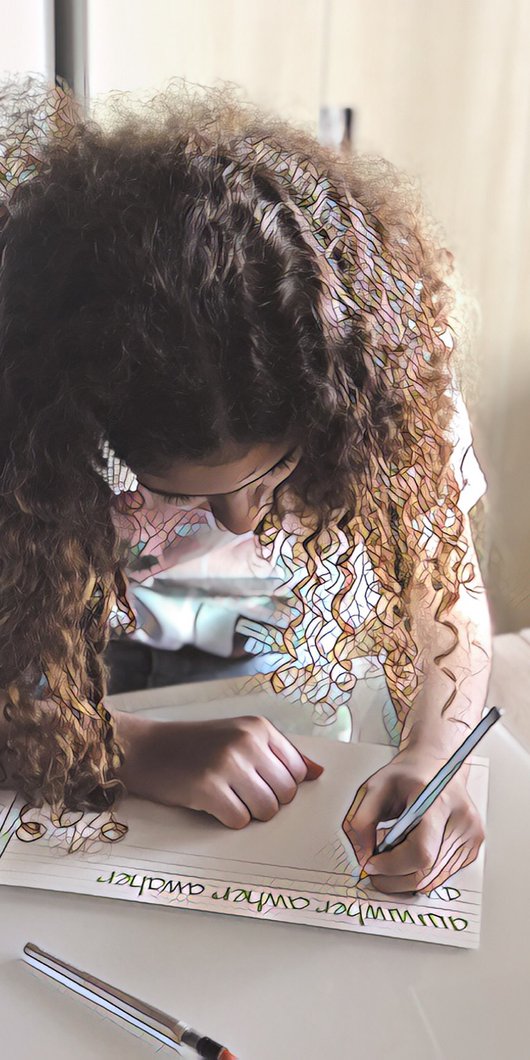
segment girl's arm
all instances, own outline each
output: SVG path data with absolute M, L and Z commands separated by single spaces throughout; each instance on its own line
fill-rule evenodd
M 464 518 L 464 541 L 467 545 L 466 561 L 473 563 L 474 579 L 460 588 L 459 600 L 442 617 L 459 634 L 459 644 L 443 658 L 455 637 L 435 617 L 439 594 L 417 582 L 414 587 L 411 625 L 414 638 L 420 650 L 418 665 L 420 684 L 404 722 L 399 751 L 391 762 L 368 778 L 358 790 L 343 822 L 343 828 L 355 851 L 358 861 L 370 876 L 374 886 L 383 893 L 394 894 L 412 891 L 428 893 L 476 858 L 485 836 L 482 819 L 467 790 L 468 764 L 464 765 L 434 802 L 418 826 L 393 850 L 375 855 L 378 822 L 396 817 L 411 803 L 480 719 L 485 703 L 491 666 L 491 626 L 487 600 L 473 543 L 467 514 Z
M 299 784 L 306 780 L 315 780 L 324 768 L 300 754 L 296 747 L 265 718 L 257 716 L 239 717 L 200 722 L 158 721 L 117 710 L 112 712 L 117 738 L 124 750 L 124 762 L 116 775 L 123 783 L 128 794 L 170 806 L 180 806 L 208 812 L 228 827 L 240 829 L 253 819 L 268 820 L 295 797 Z M 0 719 L 0 756 L 9 776 L 0 787 L 16 787 L 3 755 L 8 735 L 8 723 L 2 715 Z M 0 699 L 0 711 L 5 706 L 6 698 L 4 694 Z
M 465 516 L 461 540 L 467 549 L 464 563 L 474 565 L 474 579 L 460 588 L 460 595 L 453 607 L 442 615 L 442 620 L 450 623 L 459 636 L 459 643 L 445 658 L 435 659 L 449 649 L 455 635 L 434 618 L 440 594 L 427 593 L 424 586 L 417 584 L 413 594 L 414 605 L 411 617 L 411 627 L 415 641 L 420 646 L 420 685 L 404 724 L 400 742 L 400 749 L 417 747 L 447 759 L 480 719 L 486 700 L 492 661 L 492 632 L 488 603 L 473 542 L 468 513 Z M 454 697 L 446 709 L 441 712 L 454 690 Z

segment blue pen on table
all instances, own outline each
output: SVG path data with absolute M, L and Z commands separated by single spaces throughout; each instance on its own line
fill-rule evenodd
M 391 824 L 392 826 L 370 856 L 372 857 L 393 849 L 418 825 L 427 811 L 486 733 L 504 713 L 504 709 L 493 706 L 479 722 L 436 775 L 427 784 L 414 801 L 394 822 L 378 822 L 382 826 Z M 368 872 L 362 869 L 358 882 L 369 876 Z
M 180 1052 L 179 1046 L 186 1045 L 193 1049 L 204 1060 L 236 1060 L 235 1056 L 225 1047 L 194 1030 L 187 1024 L 105 982 L 62 961 L 29 942 L 23 947 L 24 959 L 30 964 L 62 984 L 168 1046 Z

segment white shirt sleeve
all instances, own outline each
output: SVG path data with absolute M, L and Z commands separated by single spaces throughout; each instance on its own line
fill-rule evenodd
M 482 496 L 487 492 L 487 482 L 474 450 L 470 419 L 465 403 L 459 390 L 455 388 L 452 393 L 453 401 L 457 407 L 451 428 L 454 442 L 454 447 L 450 460 L 451 465 L 461 491 L 458 506 L 463 513 L 468 513 Z
M 168 650 L 177 650 L 188 644 L 221 657 L 231 657 L 233 653 L 235 628 L 238 618 L 242 616 L 257 621 L 271 622 L 275 601 L 265 595 L 243 597 L 211 595 L 194 587 L 174 583 L 165 588 L 162 582 L 153 580 L 153 586 L 142 585 L 129 581 L 128 597 L 137 619 L 137 629 L 129 636 L 137 641 L 153 647 Z

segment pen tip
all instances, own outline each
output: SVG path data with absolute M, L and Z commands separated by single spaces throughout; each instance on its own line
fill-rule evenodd
M 237 1060 L 234 1054 L 232 1054 L 228 1049 L 224 1048 L 223 1049 L 219 1056 L 218 1060 Z

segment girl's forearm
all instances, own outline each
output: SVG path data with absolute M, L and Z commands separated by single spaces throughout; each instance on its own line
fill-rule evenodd
M 444 758 L 448 758 L 481 718 L 487 695 L 492 659 L 492 630 L 488 602 L 474 545 L 469 516 L 465 514 L 460 542 L 464 549 L 461 568 L 467 577 L 461 581 L 458 598 L 451 608 L 435 618 L 440 601 L 440 591 L 429 588 L 417 577 L 413 583 L 411 597 L 411 633 L 419 649 L 416 665 L 419 679 L 418 689 L 412 701 L 401 733 L 400 750 L 415 745 Z M 459 642 L 451 648 L 457 632 Z
M 140 794 L 143 789 L 143 779 L 149 753 L 149 738 L 152 732 L 154 723 L 151 719 L 139 716 L 133 713 L 118 710 L 110 711 L 115 721 L 115 730 L 116 738 L 123 748 L 125 758 L 123 764 L 115 775 L 122 781 L 129 795 Z
M 125 760 L 117 775 L 122 780 L 130 794 L 134 794 L 135 783 L 141 773 L 142 751 L 146 738 L 152 727 L 152 722 L 147 718 L 142 718 L 127 712 L 115 710 L 109 710 L 115 720 L 115 729 L 118 740 L 124 748 Z M 9 724 L 4 715 L 4 708 L 7 702 L 7 694 L 0 692 L 0 761 L 2 768 L 0 772 L 0 789 L 12 789 L 15 785 L 13 774 L 14 764 L 7 750 L 7 744 Z M 6 778 L 2 777 L 5 770 Z
M 445 638 L 431 636 L 428 645 L 424 650 L 420 676 L 420 685 L 404 723 L 399 748 L 418 746 L 446 757 L 452 753 L 481 718 L 487 695 L 492 659 L 492 639 L 486 600 L 481 622 L 474 617 L 450 615 L 450 622 L 458 630 L 459 642 L 451 653 L 435 662 L 435 658 L 444 653 Z

